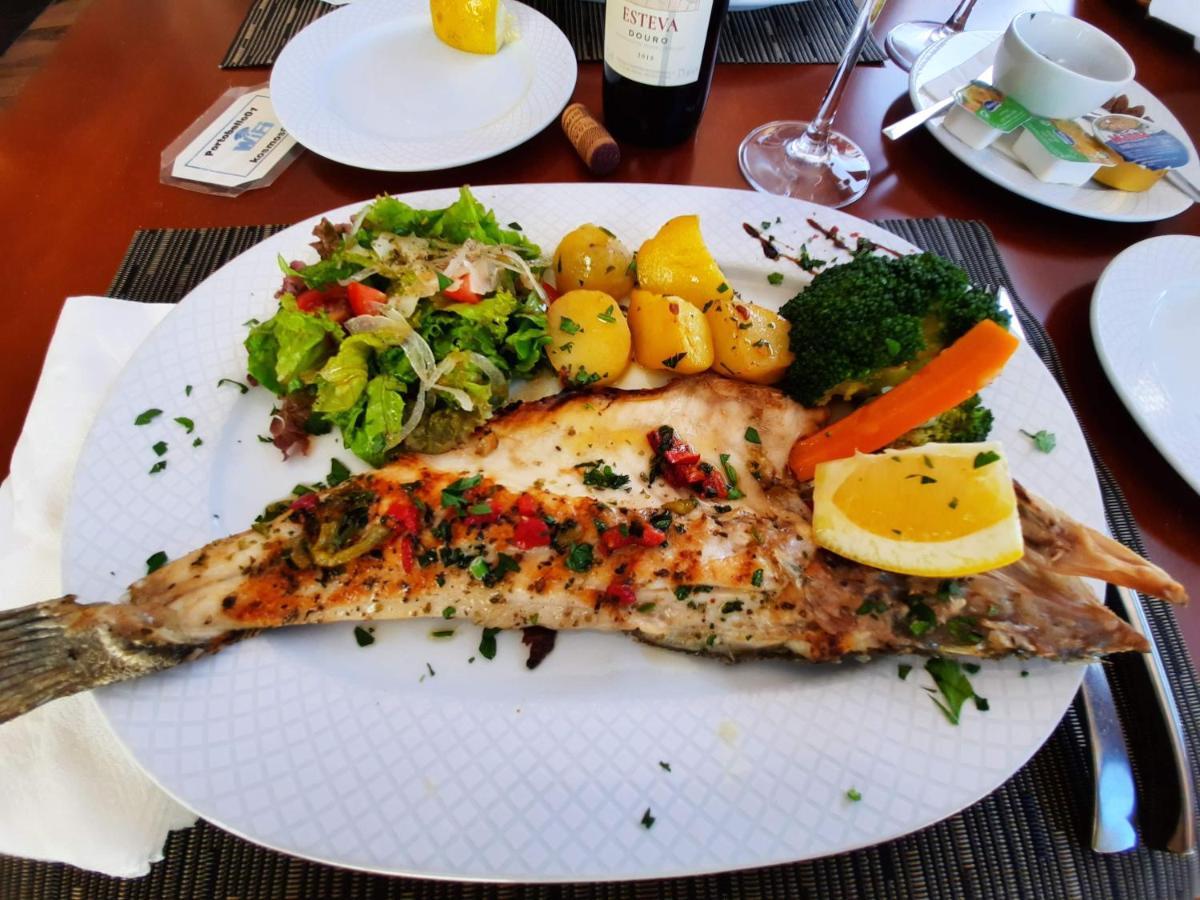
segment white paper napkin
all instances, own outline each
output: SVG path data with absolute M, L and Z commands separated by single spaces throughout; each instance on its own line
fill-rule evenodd
M 61 862 L 119 877 L 143 876 L 161 855 L 168 831 L 190 825 L 196 817 L 165 794 L 140 769 L 110 731 L 90 693 L 58 700 L 0 727 L 0 853 Z M 114 379 L 137 347 L 171 306 L 89 297 L 68 298 L 56 326 L 31 407 L 13 455 L 9 478 L 0 487 L 0 606 L 10 609 L 61 595 L 60 568 L 61 531 L 72 477 L 84 439 Z

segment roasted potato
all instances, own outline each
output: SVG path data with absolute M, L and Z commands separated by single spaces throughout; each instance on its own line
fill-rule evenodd
M 600 386 L 610 384 L 622 375 L 630 363 L 631 333 L 623 311 L 612 296 L 604 292 L 592 290 L 572 290 L 562 295 L 550 306 L 547 314 L 550 343 L 546 348 L 548 358 L 566 387 Z
M 648 368 L 685 374 L 693 374 L 707 370 L 712 365 L 714 358 L 712 334 L 706 317 L 698 308 L 679 297 L 667 296 L 638 288 L 632 291 L 629 312 L 629 324 L 632 332 L 634 356 L 638 363 Z
M 742 380 L 764 384 L 774 383 L 783 376 L 792 359 L 792 354 L 789 348 L 789 323 L 775 312 L 760 306 L 733 298 L 712 302 L 705 314 L 712 333 L 715 358 L 714 371 Z
M 679 296 L 698 307 L 718 298 L 729 289 L 725 277 L 703 241 L 697 215 L 683 215 L 670 220 L 662 226 L 654 236 L 641 245 L 637 257 L 637 279 L 640 287 L 666 295 Z
M 602 291 L 616 298 L 627 296 L 634 283 L 631 269 L 632 255 L 622 242 L 606 229 L 590 223 L 578 227 L 563 237 L 559 244 L 552 261 L 557 289 L 562 292 L 578 289 Z

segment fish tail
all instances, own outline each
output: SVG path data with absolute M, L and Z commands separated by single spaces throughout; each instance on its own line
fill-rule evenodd
M 81 605 L 70 596 L 0 613 L 0 724 L 52 700 L 102 685 L 165 669 L 214 650 L 225 643 L 223 639 L 196 644 L 171 643 L 160 638 L 150 629 L 128 629 L 128 606 Z

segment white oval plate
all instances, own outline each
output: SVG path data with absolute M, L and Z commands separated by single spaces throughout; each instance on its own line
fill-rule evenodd
M 938 114 L 926 124 L 934 138 L 955 156 L 987 179 L 1037 203 L 1085 217 L 1109 221 L 1141 222 L 1168 219 L 1191 207 L 1191 200 L 1164 180 L 1145 192 L 1133 193 L 1111 189 L 1090 180 L 1080 187 L 1041 182 L 1013 156 L 1008 148 L 1021 130 L 1000 138 L 987 149 L 973 150 L 942 127 L 943 114 Z M 944 98 L 945 94 L 933 94 L 927 83 L 979 54 L 979 71 L 991 63 L 995 50 L 987 50 L 1002 34 L 995 31 L 968 31 L 953 36 L 927 49 L 914 64 L 909 77 L 909 95 L 915 109 L 923 109 Z M 1200 181 L 1200 160 L 1187 132 L 1167 107 L 1144 87 L 1134 81 L 1125 92 L 1133 105 L 1145 105 L 1146 115 L 1176 136 L 1189 148 L 1190 161 L 1181 171 L 1194 182 Z
M 349 625 L 287 629 L 238 644 L 214 657 L 97 693 L 114 730 L 158 784 L 206 819 L 259 843 L 312 859 L 378 872 L 458 879 L 542 881 L 668 877 L 773 864 L 850 850 L 919 830 L 981 799 L 1011 776 L 1047 738 L 1076 694 L 1081 666 L 1015 661 L 986 664 L 974 680 L 991 711 L 965 710 L 960 727 L 948 724 L 921 687 L 931 683 L 919 659 L 905 682 L 897 677 L 897 659 L 815 666 L 766 661 L 733 666 L 647 647 L 615 635 L 568 633 L 537 671 L 527 671 L 518 634 L 502 634 L 494 661 L 478 657 L 479 629 L 462 625 L 448 641 L 428 637 L 442 621 L 378 623 L 374 645 L 358 648 Z M 172 556 L 247 525 L 268 501 L 287 495 L 294 484 L 325 477 L 332 455 L 352 461 L 332 435 L 320 440 L 309 458 L 282 463 L 276 450 L 255 438 L 266 429 L 271 396 L 216 383 L 223 377 L 244 378 L 246 319 L 271 315 L 280 278 L 275 255 L 305 255 L 315 217 L 268 239 L 219 270 L 180 303 L 141 347 L 119 379 L 87 441 L 65 521 L 65 589 L 95 601 L 115 599 L 160 548 Z M 741 223 L 775 222 L 771 232 L 820 254 L 829 248 L 806 219 L 901 250 L 913 249 L 902 240 L 848 214 L 747 191 L 637 184 L 548 184 L 478 188 L 477 197 L 550 251 L 566 231 L 583 221 L 603 223 L 634 248 L 673 215 L 700 213 L 706 240 L 732 284 L 748 298 L 777 307 L 805 282 L 798 268 L 768 261 Z M 1024 344 L 987 396 L 1016 473 L 1029 487 L 1093 525 L 1103 527 L 1102 505 L 1083 437 L 1057 384 Z M 1050 455 L 1036 452 L 1017 429 L 1055 431 L 1059 447 Z M 443 207 L 457 194 L 443 189 L 404 197 L 420 207 Z M 168 440 L 167 470 L 151 478 L 152 443 Z M 190 416 L 205 443 L 194 450 L 172 418 Z M 146 427 L 133 426 L 137 414 L 152 406 L 165 412 Z M 361 203 L 327 213 L 333 221 L 347 220 Z M 650 831 L 639 824 L 647 808 L 657 820 Z M 779 287 L 766 280 L 777 269 L 787 276 Z
M 491 56 L 463 52 L 445 45 L 433 33 L 427 0 L 361 0 L 311 22 L 285 46 L 274 66 L 270 81 L 272 100 L 281 121 L 303 146 L 329 159 L 357 167 L 385 171 L 428 171 L 454 167 L 495 156 L 533 137 L 557 117 L 573 93 L 577 72 L 576 56 L 562 32 L 544 15 L 514 0 L 508 4 L 517 19 L 520 38 Z
M 1187 235 L 1164 235 L 1138 242 L 1117 255 L 1104 271 L 1093 292 L 1090 318 L 1093 337 L 1102 365 L 1119 396 L 1155 446 L 1185 480 L 1200 493 L 1200 408 L 1195 387 L 1200 383 L 1200 360 L 1195 351 L 1194 338 L 1200 334 L 1200 237 Z

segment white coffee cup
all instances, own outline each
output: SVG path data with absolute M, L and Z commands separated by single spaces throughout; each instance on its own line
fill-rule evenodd
M 1114 39 L 1087 22 L 1059 13 L 1044 11 L 1021 13 L 1013 19 L 1000 42 L 994 62 L 994 85 L 1036 115 L 1047 118 L 1075 118 L 1089 113 L 1122 91 L 1134 79 L 1135 67 L 1130 56 Z

